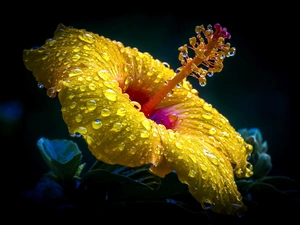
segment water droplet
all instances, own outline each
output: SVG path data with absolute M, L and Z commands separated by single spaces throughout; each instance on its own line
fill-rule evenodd
M 86 103 L 88 110 L 90 110 L 91 111 L 96 109 L 97 105 L 95 100 L 90 100 Z
M 197 164 L 197 158 L 193 155 L 189 155 L 189 156 L 195 164 L 196 162 Z
M 175 114 L 170 114 L 172 115 L 168 115 L 168 118 L 171 123 L 174 123 L 178 118 L 179 117 Z
M 42 83 L 38 83 L 38 88 L 44 88 L 44 85 Z
M 207 174 L 206 173 L 202 173 L 201 178 L 205 180 L 207 178 Z
M 203 202 L 205 203 L 201 203 L 203 209 L 207 210 L 211 208 L 211 204 L 209 203 Z
M 209 132 L 210 135 L 212 135 L 216 134 L 217 131 L 216 130 L 213 126 L 212 128 L 210 128 L 208 132 Z
M 101 54 L 101 55 L 104 60 L 109 61 L 110 59 L 110 57 L 108 53 L 104 52 Z
M 133 155 L 136 154 L 137 149 L 133 146 L 131 146 L 129 150 L 129 153 Z
M 224 125 L 227 121 L 227 120 L 223 118 L 220 118 L 220 120 Z
M 81 49 L 77 46 L 75 46 L 73 50 L 74 53 L 76 53 L 80 51 Z
M 169 162 L 173 162 L 174 158 L 172 157 L 168 157 L 167 160 Z
M 203 164 L 200 164 L 200 168 L 204 171 L 207 171 L 207 167 Z
M 73 77 L 76 76 L 84 74 L 82 73 L 84 72 L 80 69 L 78 68 L 76 68 L 69 73 L 69 77 Z
M 94 39 L 90 34 L 86 33 L 84 34 L 82 34 L 78 35 L 78 38 L 83 41 L 87 43 L 88 43 L 92 44 L 94 41 Z
M 118 147 L 119 151 L 123 151 L 125 147 L 125 146 L 124 142 L 122 142 L 118 145 L 117 149 Z
M 77 122 L 81 122 L 83 118 L 84 117 L 80 114 L 79 114 L 75 116 L 75 121 Z
M 192 178 L 194 178 L 197 174 L 198 173 L 194 170 L 190 170 L 188 176 Z
M 90 83 L 89 86 L 90 91 L 91 90 L 95 90 L 96 89 L 96 85 L 94 83 Z
M 74 94 L 70 94 L 69 97 L 69 99 L 72 99 L 76 96 Z
M 47 39 L 46 42 L 46 44 L 49 44 L 49 46 L 53 46 L 56 42 L 56 40 L 51 39 Z
M 178 149 L 182 149 L 182 144 L 180 142 L 176 142 L 175 145 Z
M 109 164 L 113 165 L 116 164 L 116 159 L 114 158 L 110 158 L 109 160 Z
M 81 84 L 80 89 L 83 93 L 86 89 L 86 86 L 85 85 L 82 85 Z
M 121 131 L 122 127 L 122 124 L 120 122 L 116 122 L 113 126 L 112 131 L 118 132 Z
M 145 157 L 141 157 L 140 162 L 139 160 L 140 164 L 145 164 Z
M 119 108 L 117 111 L 117 115 L 122 116 L 120 117 L 124 117 L 126 114 L 126 109 L 124 108 Z
M 76 102 L 72 102 L 70 106 L 68 106 L 72 109 L 74 109 L 76 107 L 77 103 Z
M 112 101 L 116 101 L 117 99 L 117 95 L 115 91 L 111 89 L 108 89 L 103 91 L 104 95 L 108 100 Z
M 93 138 L 91 136 L 87 136 L 86 139 L 88 145 L 91 145 L 93 141 Z
M 151 121 L 148 119 L 146 119 L 141 122 L 145 129 L 149 131 L 151 129 L 152 125 Z
M 147 74 L 147 76 L 152 76 L 153 74 L 153 72 L 152 71 L 148 71 Z
M 52 98 L 56 97 L 56 91 L 54 87 L 51 87 L 47 89 L 47 93 L 46 91 L 48 97 Z
M 81 126 L 82 127 L 79 127 L 73 131 L 76 133 L 79 133 L 85 135 L 83 134 L 87 134 L 87 129 L 86 128 Z
M 212 117 L 212 114 L 208 113 L 204 113 L 203 115 L 202 113 L 202 117 L 209 120 L 212 119 L 213 115 Z
M 205 86 L 207 81 L 206 82 L 206 77 L 201 75 L 198 79 L 198 81 L 201 87 L 204 87 Z
M 136 137 L 134 134 L 130 134 L 132 135 L 129 135 L 129 139 L 132 141 L 133 141 L 137 138 Z
M 109 88 L 113 88 L 114 87 L 113 82 L 109 81 L 105 81 L 103 82 L 104 86 L 105 86 Z
M 103 117 L 107 117 L 111 115 L 111 113 L 109 109 L 105 108 L 101 110 L 101 114 Z
M 170 66 L 167 62 L 163 62 L 163 64 L 166 68 L 170 68 Z
M 144 130 L 142 130 L 140 134 L 141 137 L 144 138 L 148 138 L 150 135 L 148 131 Z
M 102 123 L 101 120 L 97 119 L 96 120 L 92 122 L 92 127 L 95 129 L 100 129 L 102 127 Z
M 212 105 L 206 102 L 205 102 L 203 106 L 203 108 L 207 111 L 211 111 L 212 109 Z
M 108 80 L 109 76 L 107 71 L 105 70 L 100 70 L 98 73 L 99 77 L 105 81 Z
M 207 75 L 209 77 L 211 77 L 215 74 L 212 72 L 208 72 Z
M 134 101 L 129 102 L 134 106 L 132 107 L 135 107 L 139 112 L 141 110 L 141 106 L 138 102 Z
M 77 61 L 80 59 L 80 55 L 78 54 L 76 54 L 72 56 L 72 61 L 76 62 Z
M 219 162 L 217 158 L 216 157 L 212 157 L 211 160 L 214 165 L 219 165 Z

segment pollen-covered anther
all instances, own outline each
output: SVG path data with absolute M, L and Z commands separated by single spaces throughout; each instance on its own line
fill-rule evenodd
M 183 67 L 187 65 L 190 61 L 193 61 L 191 67 L 191 72 L 189 75 L 197 79 L 198 79 L 200 85 L 205 87 L 206 81 L 206 76 L 212 77 L 214 73 L 219 72 L 223 69 L 223 60 L 227 57 L 233 56 L 235 53 L 235 48 L 230 46 L 230 43 L 225 43 L 225 39 L 229 39 L 231 37 L 226 28 L 222 28 L 219 23 L 214 25 L 215 31 L 213 31 L 212 26 L 208 25 L 206 30 L 203 25 L 195 27 L 195 31 L 198 36 L 189 38 L 190 46 L 186 45 L 182 46 L 178 49 L 180 51 L 179 55 L 179 59 Z M 189 57 L 189 50 L 191 50 L 195 53 L 193 57 Z

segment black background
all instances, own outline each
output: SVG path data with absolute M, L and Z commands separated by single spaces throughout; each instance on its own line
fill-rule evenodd
M 57 98 L 52 99 L 47 97 L 45 89 L 39 89 L 32 73 L 25 68 L 22 58 L 22 50 L 43 45 L 46 39 L 51 38 L 58 24 L 84 29 L 121 42 L 126 46 L 136 47 L 142 52 L 149 52 L 153 57 L 166 62 L 174 69 L 181 65 L 177 59 L 179 46 L 188 43 L 188 39 L 193 36 L 195 26 L 219 23 L 228 29 L 232 37 L 229 41 L 237 50 L 236 55 L 225 60 L 223 71 L 208 79 L 208 84 L 203 88 L 195 84 L 201 97 L 208 101 L 226 117 L 236 129 L 245 128 L 259 128 L 269 147 L 268 153 L 272 156 L 273 167 L 270 174 L 287 176 L 299 180 L 298 135 L 298 122 L 296 107 L 299 102 L 296 94 L 299 71 L 299 38 L 298 34 L 299 26 L 296 22 L 295 6 L 289 5 L 269 5 L 262 7 L 260 3 L 245 2 L 241 5 L 226 3 L 212 3 L 207 6 L 189 3 L 165 6 L 149 3 L 140 9 L 129 7 L 125 9 L 123 5 L 115 4 L 102 7 L 83 2 L 69 9 L 63 9 L 58 5 L 28 5 L 20 6 L 20 12 L 8 8 L 11 13 L 2 18 L 3 25 L 1 35 L 2 41 L 1 105 L 14 101 L 19 103 L 22 110 L 21 117 L 9 132 L 2 127 L 2 161 L 3 181 L 10 194 L 32 188 L 41 176 L 48 170 L 41 157 L 36 146 L 37 139 L 42 136 L 52 139 L 71 139 L 61 116 L 60 105 Z M 82 139 L 76 139 L 83 153 L 83 160 L 90 165 L 94 160 Z

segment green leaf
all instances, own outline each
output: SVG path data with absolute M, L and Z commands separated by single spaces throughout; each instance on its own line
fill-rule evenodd
M 52 169 L 55 174 L 62 180 L 67 181 L 72 180 L 74 176 L 75 176 L 77 171 L 80 166 L 82 155 L 75 155 L 71 160 L 65 163 L 62 163 L 54 159 L 51 160 Z
M 82 183 L 86 188 L 87 191 L 91 190 L 95 190 L 95 186 L 106 187 L 105 189 L 107 197 L 107 199 L 112 199 L 110 198 L 122 200 L 127 199 L 138 199 L 143 196 L 147 196 L 147 192 L 151 192 L 151 188 L 144 184 L 140 183 L 125 176 L 119 174 L 115 174 L 102 169 L 98 169 L 87 172 L 83 175 L 82 179 Z M 89 189 L 90 185 L 93 185 L 92 189 Z
M 50 168 L 58 178 L 58 180 L 69 181 L 73 179 L 73 177 L 79 175 L 84 165 L 80 165 L 82 157 L 81 151 L 79 149 L 76 143 L 72 141 L 63 139 L 59 140 L 60 139 L 51 140 L 43 137 L 38 140 L 37 145 L 44 160 Z
M 136 182 L 138 182 L 149 187 L 149 188 L 153 190 L 159 188 L 159 187 L 161 183 L 161 178 L 149 172 L 149 165 L 145 165 L 140 167 L 136 167 L 134 168 L 118 165 L 111 165 L 100 161 L 96 161 L 96 162 L 92 167 L 90 170 L 94 170 L 99 169 L 107 171 L 112 173 L 121 175 L 131 179 Z
M 284 190 L 289 190 L 296 189 L 300 190 L 300 183 L 295 180 L 285 176 L 266 176 L 261 178 L 257 181 L 269 184 L 277 188 L 277 189 Z
M 144 166 L 135 168 L 131 168 L 118 165 L 109 165 L 101 162 L 97 162 L 91 169 L 90 171 L 83 175 L 82 180 L 82 184 L 89 188 L 89 185 L 95 185 L 106 187 L 105 191 L 107 191 L 108 198 L 113 195 L 120 200 L 126 200 L 133 199 L 140 200 L 159 199 L 168 197 L 173 196 L 179 194 L 187 194 L 188 190 L 187 185 L 183 184 L 179 181 L 175 172 L 170 173 L 164 178 L 160 178 L 154 175 L 149 172 L 149 166 Z M 153 184 L 154 182 L 157 188 L 153 188 Z M 159 185 L 157 186 L 156 182 L 159 182 Z

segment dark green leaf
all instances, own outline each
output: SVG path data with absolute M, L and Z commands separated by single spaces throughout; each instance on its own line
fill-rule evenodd
M 149 172 L 149 165 L 144 165 L 140 167 L 136 167 L 134 168 L 118 165 L 112 165 L 99 161 L 97 161 L 90 170 L 91 171 L 101 169 L 99 170 L 104 170 L 112 173 L 121 175 L 131 179 L 136 182 L 138 182 L 149 187 L 149 188 L 154 190 L 155 189 L 159 188 L 159 187 L 161 183 L 161 178 Z
M 72 180 L 76 173 L 79 167 L 81 162 L 82 156 L 81 154 L 77 154 L 69 161 L 65 163 L 61 163 L 58 161 L 54 159 L 51 160 L 52 169 L 55 174 L 61 179 L 65 181 Z
M 258 181 L 268 184 L 269 184 L 277 188 L 277 189 L 284 190 L 296 189 L 300 190 L 300 185 L 297 181 L 285 176 L 267 176 L 260 178 Z

